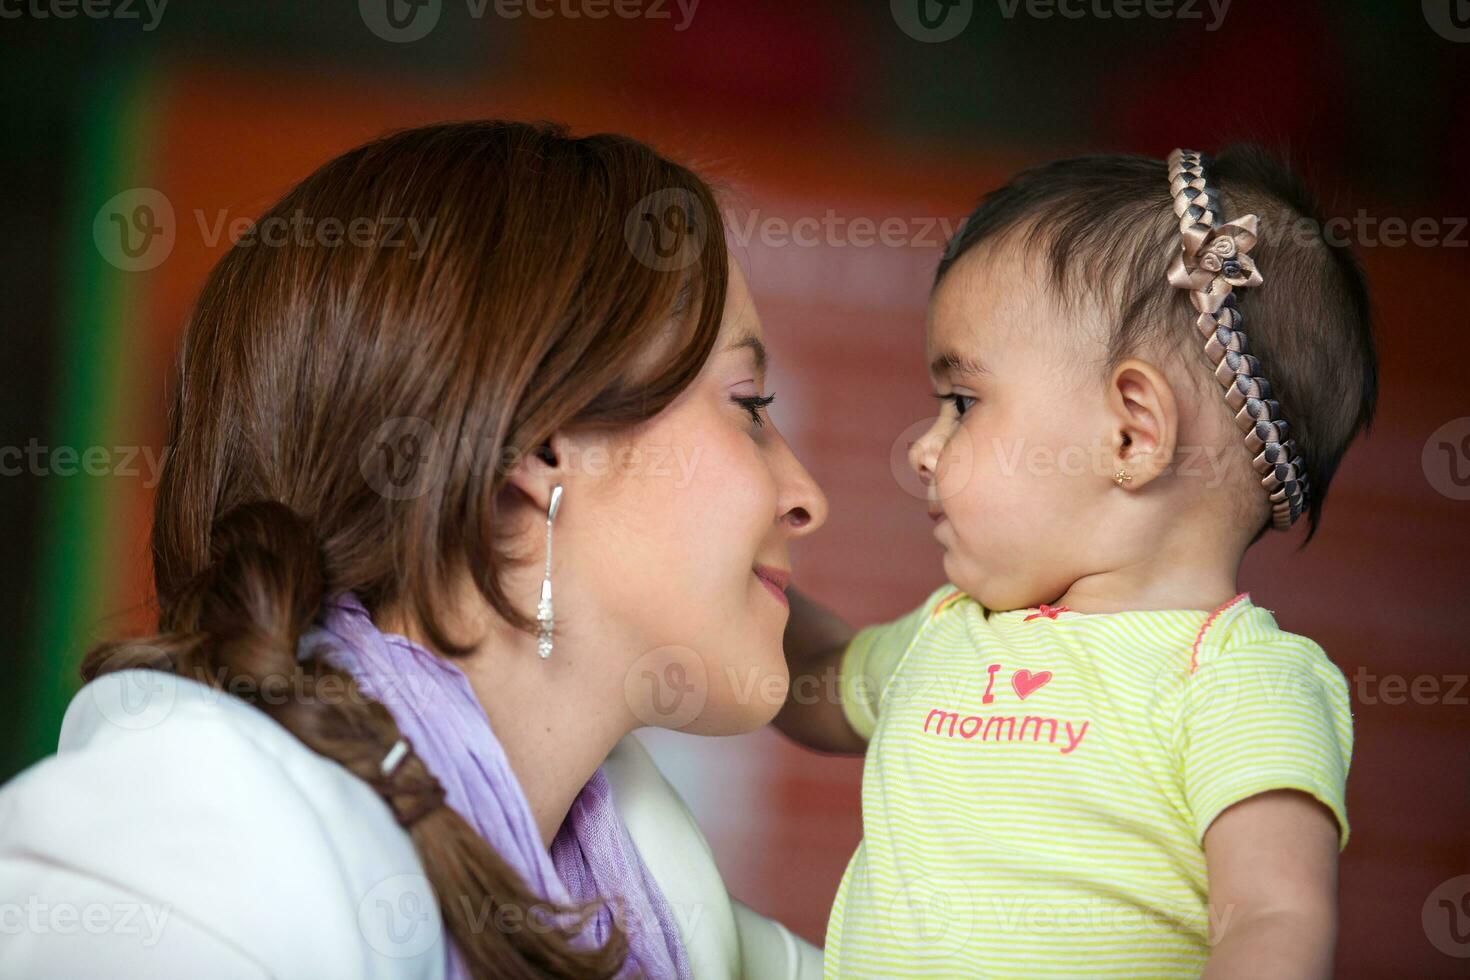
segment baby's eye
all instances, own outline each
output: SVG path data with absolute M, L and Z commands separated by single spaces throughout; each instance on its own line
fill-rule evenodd
M 941 401 L 945 401 L 953 403 L 956 409 L 958 416 L 963 417 L 969 408 L 977 399 L 971 396 L 967 396 L 952 392 L 950 393 L 938 393 L 934 396 Z

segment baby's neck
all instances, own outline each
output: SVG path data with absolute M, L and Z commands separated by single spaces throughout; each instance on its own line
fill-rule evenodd
M 1125 611 L 1161 609 L 1189 609 L 1213 611 L 1239 594 L 1236 584 L 1239 558 L 1229 562 L 1217 556 L 1201 556 L 1187 561 L 1160 554 L 1153 558 L 1086 575 L 1076 580 L 1055 603 L 1083 613 L 1107 613 Z

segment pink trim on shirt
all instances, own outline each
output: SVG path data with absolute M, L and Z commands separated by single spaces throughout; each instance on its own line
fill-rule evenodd
M 1199 648 L 1206 632 L 1220 614 L 1241 600 L 1249 598 L 1249 592 L 1242 592 L 1210 613 L 1198 632 L 1193 644 L 1189 669 L 1192 674 L 1197 668 Z
M 966 594 L 961 590 L 957 590 L 943 599 L 935 606 L 931 614 L 931 619 L 948 606 Z

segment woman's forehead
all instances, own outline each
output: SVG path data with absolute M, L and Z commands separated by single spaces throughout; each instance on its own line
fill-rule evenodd
M 735 338 L 751 334 L 758 338 L 763 336 L 761 323 L 746 278 L 739 264 L 731 259 L 730 264 L 725 306 L 721 324 L 721 342 L 726 343 Z

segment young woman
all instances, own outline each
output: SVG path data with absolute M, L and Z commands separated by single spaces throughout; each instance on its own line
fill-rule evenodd
M 789 541 L 822 525 L 826 501 L 767 417 L 761 326 L 738 268 L 729 263 L 711 191 L 691 173 L 622 136 L 571 137 L 554 127 L 481 121 L 422 128 L 380 139 L 331 161 L 287 194 L 212 270 L 185 333 L 152 538 L 159 633 L 91 650 L 55 756 L 22 773 L 0 796 L 0 902 L 22 916 L 0 950 L 4 976 L 376 977 L 673 976 L 739 971 L 739 939 L 701 940 L 700 916 L 733 917 L 700 837 L 669 793 L 625 735 L 649 723 L 709 734 L 741 733 L 767 723 L 784 701 Z M 631 812 L 656 842 L 634 843 L 618 812 Z

